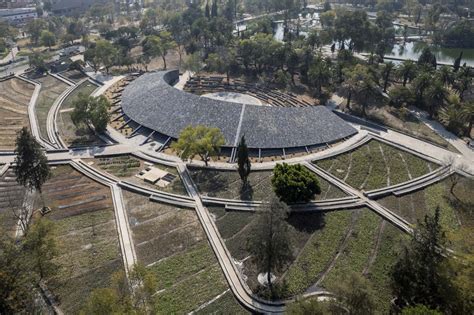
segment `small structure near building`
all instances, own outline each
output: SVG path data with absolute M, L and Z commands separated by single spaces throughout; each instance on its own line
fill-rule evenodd
M 175 177 L 174 175 L 170 174 L 167 172 L 153 166 L 148 166 L 137 175 L 135 176 L 143 180 L 148 183 L 156 185 L 160 187 L 166 187 Z

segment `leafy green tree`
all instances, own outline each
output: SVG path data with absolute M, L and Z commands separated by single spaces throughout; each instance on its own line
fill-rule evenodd
M 181 132 L 178 140 L 172 143 L 171 148 L 177 151 L 182 159 L 193 159 L 197 154 L 207 167 L 210 157 L 217 155 L 220 151 L 220 147 L 225 144 L 225 138 L 218 128 L 209 127 L 201 125 L 197 125 L 196 127 L 190 126 L 184 128 Z
M 225 73 L 227 82 L 228 84 L 230 81 L 230 71 L 233 65 L 234 66 L 236 62 L 235 57 L 235 53 L 233 49 L 226 47 L 217 47 L 216 53 L 210 53 L 206 61 L 207 66 L 210 71 L 214 71 L 220 73 Z
M 462 115 L 465 121 L 467 121 L 468 125 L 468 127 L 466 130 L 466 136 L 470 136 L 472 132 L 473 125 L 474 119 L 474 101 L 472 101 L 465 103 L 462 107 Z
M 247 246 L 259 270 L 267 273 L 267 282 L 273 298 L 276 294 L 271 278 L 274 272 L 280 271 L 292 258 L 291 241 L 286 220 L 289 210 L 288 206 L 274 197 L 273 197 L 268 204 L 265 204 L 264 209 L 258 212 L 256 227 L 253 231 L 248 240 Z
M 374 80 L 369 68 L 361 64 L 357 64 L 351 69 L 347 69 L 345 72 L 345 79 L 343 85 L 348 91 L 347 103 L 347 107 L 350 108 L 350 104 L 351 98 L 353 94 L 360 100 L 363 115 L 366 116 L 366 108 L 369 95 L 374 93 L 376 87 L 376 83 Z
M 31 227 L 25 239 L 24 245 L 24 249 L 28 251 L 31 255 L 33 265 L 38 274 L 40 280 L 50 277 L 57 273 L 57 266 L 51 261 L 59 254 L 56 241 L 55 227 L 53 223 L 45 218 L 41 218 L 31 225 Z
M 166 60 L 166 56 L 169 50 L 175 48 L 177 44 L 173 40 L 170 33 L 166 31 L 162 31 L 159 36 L 153 35 L 147 36 L 142 44 L 144 53 L 149 55 L 151 57 L 161 57 L 163 61 L 164 69 L 168 68 L 167 67 Z
M 85 51 L 84 56 L 85 61 L 91 62 L 96 72 L 98 69 L 99 65 L 103 65 L 106 69 L 107 74 L 110 68 L 116 63 L 118 56 L 118 50 L 109 41 L 105 40 L 98 40 L 93 48 L 89 48 L 89 49 Z
M 329 302 L 318 301 L 317 298 L 309 298 L 302 300 L 298 300 L 288 305 L 286 309 L 285 313 L 289 315 L 324 315 L 331 314 Z
M 313 198 L 315 194 L 320 194 L 321 191 L 318 179 L 312 172 L 300 164 L 291 165 L 285 163 L 281 164 L 278 164 L 274 167 L 272 181 L 273 188 L 277 196 L 284 202 L 288 204 L 290 203 L 307 202 Z
M 447 127 L 447 129 L 455 133 L 459 133 L 463 126 L 465 122 L 465 117 L 463 114 L 463 109 L 460 103 L 459 96 L 455 94 L 448 95 L 448 105 L 440 109 L 438 113 L 439 120 Z
M 203 67 L 203 63 L 200 56 L 198 52 L 196 52 L 190 55 L 189 55 L 184 64 L 184 68 L 192 73 L 192 75 L 195 75 L 199 77 L 199 73 L 200 73 Z
M 361 275 L 355 272 L 351 272 L 350 274 L 343 276 L 343 280 L 335 283 L 331 289 L 335 293 L 337 301 L 344 306 L 344 308 L 348 310 L 348 314 L 360 315 L 373 314 L 375 313 L 375 304 L 374 293 L 369 281 Z
M 327 86 L 330 82 L 331 74 L 331 70 L 330 65 L 326 61 L 321 58 L 316 58 L 309 68 L 308 77 L 310 84 L 314 85 L 319 95 L 321 95 L 323 86 Z
M 55 35 L 51 32 L 47 30 L 43 30 L 42 32 L 41 30 L 40 40 L 41 44 L 48 47 L 50 49 L 52 48 L 50 47 L 56 44 L 56 39 Z
M 444 87 L 442 82 L 438 80 L 433 81 L 435 82 L 430 82 L 430 86 L 427 88 L 425 96 L 427 100 L 424 102 L 427 106 L 428 112 L 431 119 L 438 108 L 442 106 L 444 102 L 447 97 L 448 93 L 447 89 Z
M 421 65 L 425 65 L 431 67 L 436 68 L 437 64 L 436 56 L 434 55 L 429 47 L 425 47 L 422 52 L 418 60 L 418 64 Z
M 17 181 L 20 184 L 31 190 L 37 190 L 42 198 L 42 186 L 50 178 L 50 169 L 45 155 L 41 147 L 25 126 L 19 132 L 16 139 L 15 158 L 15 165 L 14 169 Z M 44 205 L 44 199 L 43 201 L 43 207 Z
M 435 310 L 431 309 L 424 305 L 418 304 L 414 306 L 405 307 L 407 308 L 402 309 L 401 314 L 402 315 L 442 315 L 442 313 L 437 310 Z
M 27 252 L 23 250 L 22 246 L 18 244 L 18 240 L 11 238 L 6 231 L 0 231 L 0 309 L 0 313 L 5 314 L 36 313 L 35 304 L 36 295 L 34 289 L 39 277 L 35 273 L 30 264 L 31 260 Z
M 103 96 L 96 97 L 88 96 L 84 94 L 80 94 L 78 98 L 73 102 L 73 111 L 71 114 L 71 118 L 74 124 L 78 127 L 81 123 L 85 125 L 92 124 L 97 132 L 101 132 L 105 131 L 110 118 L 108 111 L 110 104 L 108 100 Z
M 94 315 L 111 314 L 153 314 L 153 295 L 157 290 L 157 281 L 156 276 L 145 267 L 141 265 L 135 265 L 129 274 L 128 280 L 124 271 L 119 271 L 113 274 L 111 278 L 111 283 L 110 287 L 104 288 L 99 288 L 92 291 L 80 314 L 90 314 Z
M 237 156 L 238 172 L 240 177 L 244 184 L 245 186 L 248 182 L 248 177 L 250 173 L 251 169 L 251 163 L 249 157 L 248 148 L 246 144 L 245 138 L 246 137 L 242 136 L 237 149 Z
M 445 250 L 446 242 L 445 232 L 443 230 L 440 223 L 440 209 L 436 208 L 433 216 L 426 215 L 423 221 L 418 223 L 410 243 L 404 250 L 395 264 L 392 271 L 392 291 L 396 298 L 395 302 L 398 307 L 402 308 L 413 305 L 422 304 L 432 309 L 438 309 L 444 313 L 457 314 L 465 313 L 461 309 L 463 305 L 459 298 L 459 293 L 457 289 L 453 284 L 451 280 L 451 276 L 445 266 L 447 259 L 447 254 Z
M 396 107 L 401 107 L 405 105 L 411 105 L 415 100 L 413 93 L 409 88 L 401 86 L 397 86 L 390 90 L 390 104 L 395 106 Z
M 38 44 L 42 31 L 47 29 L 47 23 L 42 19 L 34 19 L 29 22 L 26 25 L 25 29 L 26 31 L 30 36 L 31 41 L 36 45 Z
M 387 62 L 383 70 L 384 84 L 383 91 L 387 93 L 387 89 L 391 73 L 395 66 L 393 62 Z
M 31 68 L 35 68 L 38 73 L 43 73 L 47 71 L 48 70 L 45 61 L 45 56 L 39 52 L 34 52 L 28 57 L 29 59 L 29 65 Z

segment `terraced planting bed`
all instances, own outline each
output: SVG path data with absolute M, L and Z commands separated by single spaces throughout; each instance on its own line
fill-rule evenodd
M 194 209 L 183 209 L 149 201 L 147 197 L 124 190 L 123 195 L 127 211 L 138 261 L 146 265 L 156 274 L 158 281 L 158 291 L 156 295 L 155 312 L 159 314 L 181 314 L 190 312 L 199 308 L 228 290 L 228 286 L 215 256 L 211 249 Z
M 254 200 L 268 200 L 274 194 L 271 182 L 272 171 L 252 171 L 249 176 L 249 187 L 242 191 L 242 182 L 237 171 L 224 171 L 201 168 L 189 168 L 190 174 L 200 193 L 208 196 L 231 199 Z M 347 196 L 346 194 L 338 188 L 321 178 L 319 178 L 322 193 L 316 196 L 315 200 L 338 198 Z
M 53 210 L 45 216 L 56 223 L 57 231 L 57 239 L 60 255 L 54 260 L 59 267 L 57 276 L 47 280 L 48 287 L 59 299 L 61 309 L 66 313 L 77 313 L 82 308 L 92 289 L 110 286 L 111 275 L 115 272 L 124 268 L 122 261 L 110 189 L 84 176 L 68 166 L 59 166 L 52 169 L 53 176 L 43 187 L 43 192 L 46 204 Z
M 41 137 L 48 140 L 47 125 L 47 121 L 48 113 L 50 109 L 55 101 L 69 86 L 62 81 L 55 78 L 52 76 L 48 75 L 43 77 L 35 79 L 41 83 L 41 88 L 35 108 L 36 117 L 40 131 Z
M 78 98 L 80 94 L 90 95 L 98 87 L 88 81 L 86 81 L 79 86 L 63 101 L 57 118 L 57 122 L 60 135 L 63 140 L 69 146 L 75 146 L 94 145 L 103 144 L 103 141 L 98 138 L 91 129 L 86 126 L 80 126 L 79 128 L 75 126 L 71 119 L 71 115 L 74 101 Z
M 452 244 L 453 249 L 463 252 L 472 252 L 472 240 L 474 236 L 474 215 L 473 211 L 474 207 L 474 180 L 462 177 L 451 193 L 452 180 L 448 178 L 440 182 L 413 193 L 399 197 L 391 196 L 378 200 L 379 203 L 403 217 L 411 223 L 416 224 L 418 220 L 422 220 L 426 214 L 433 214 L 437 206 L 440 208 L 440 220 Z
M 34 85 L 31 84 L 16 78 L 12 78 L 4 81 L 0 81 L 0 150 L 14 150 L 15 142 L 17 132 L 23 127 L 29 128 L 28 107 L 31 98 L 34 91 Z
M 439 166 L 412 154 L 401 150 L 376 140 L 372 140 L 367 143 L 351 151 L 326 159 L 312 162 L 329 172 L 355 188 L 367 191 L 397 184 L 419 177 L 434 170 Z
M 279 278 L 283 276 L 288 285 L 288 296 L 292 296 L 303 292 L 315 282 L 318 275 L 333 255 L 337 248 L 336 244 L 342 239 L 345 233 L 345 227 L 349 224 L 352 211 L 334 211 L 336 212 L 321 213 L 291 214 L 287 221 L 292 244 L 294 261 L 283 270 L 282 274 L 276 274 Z M 228 211 L 221 207 L 208 207 L 214 219 L 219 232 L 232 256 L 236 260 L 242 262 L 242 271 L 248 278 L 247 282 L 252 290 L 256 290 L 258 286 L 257 279 L 258 272 L 247 250 L 248 240 L 257 227 L 256 223 L 257 215 L 252 213 Z
M 154 189 L 177 194 L 186 195 L 188 194 L 183 184 L 176 168 L 168 166 L 162 164 L 150 163 L 131 155 L 120 155 L 118 156 L 110 156 L 84 160 L 91 166 L 107 172 L 123 180 L 134 183 Z M 160 187 L 151 183 L 148 183 L 141 179 L 136 177 L 137 174 L 149 166 L 153 166 L 169 173 L 169 177 L 170 181 L 168 185 L 164 187 Z
M 380 279 L 385 281 L 376 285 L 379 290 L 377 294 L 381 310 L 387 311 L 390 298 L 390 291 L 388 287 L 390 269 L 398 254 L 400 242 L 408 237 L 368 209 L 364 208 L 353 210 L 342 210 L 320 214 L 296 214 L 290 215 L 288 222 L 292 243 L 294 260 L 277 277 L 286 283 L 285 297 L 291 297 L 321 289 L 329 289 L 353 270 L 365 275 L 374 283 Z M 254 292 L 258 289 L 257 276 L 258 272 L 245 246 L 255 227 L 255 214 L 240 212 L 230 212 L 218 207 L 208 208 L 212 214 L 218 229 L 233 258 L 242 263 L 242 270 L 247 279 L 247 283 Z
M 11 167 L 4 175 L 0 177 L 0 230 L 4 232 L 13 233 L 16 227 L 17 221 L 12 209 L 17 209 L 22 206 L 22 204 L 25 198 L 26 190 L 23 186 L 19 185 L 16 180 L 16 175 Z

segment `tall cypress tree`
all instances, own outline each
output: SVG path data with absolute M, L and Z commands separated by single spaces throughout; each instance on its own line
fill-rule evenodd
M 212 2 L 211 13 L 211 17 L 213 18 L 217 17 L 218 14 L 217 1 L 215 0 Z
M 247 184 L 248 177 L 250 173 L 251 169 L 251 164 L 249 158 L 248 152 L 248 148 L 245 141 L 245 137 L 243 136 L 242 136 L 238 146 L 238 171 L 241 178 L 244 184 Z

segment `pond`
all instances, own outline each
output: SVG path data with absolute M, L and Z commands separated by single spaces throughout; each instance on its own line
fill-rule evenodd
M 432 46 L 432 51 L 435 55 L 438 62 L 442 63 L 453 64 L 454 60 L 458 57 L 461 51 L 463 51 L 463 57 L 461 62 L 461 66 L 465 62 L 469 66 L 474 67 L 474 49 L 446 48 Z M 417 60 L 420 55 L 421 55 L 423 48 L 427 46 L 427 44 L 423 42 L 409 42 L 404 44 L 396 44 L 390 53 L 386 54 L 386 56 L 398 58 L 403 59 L 410 59 Z

